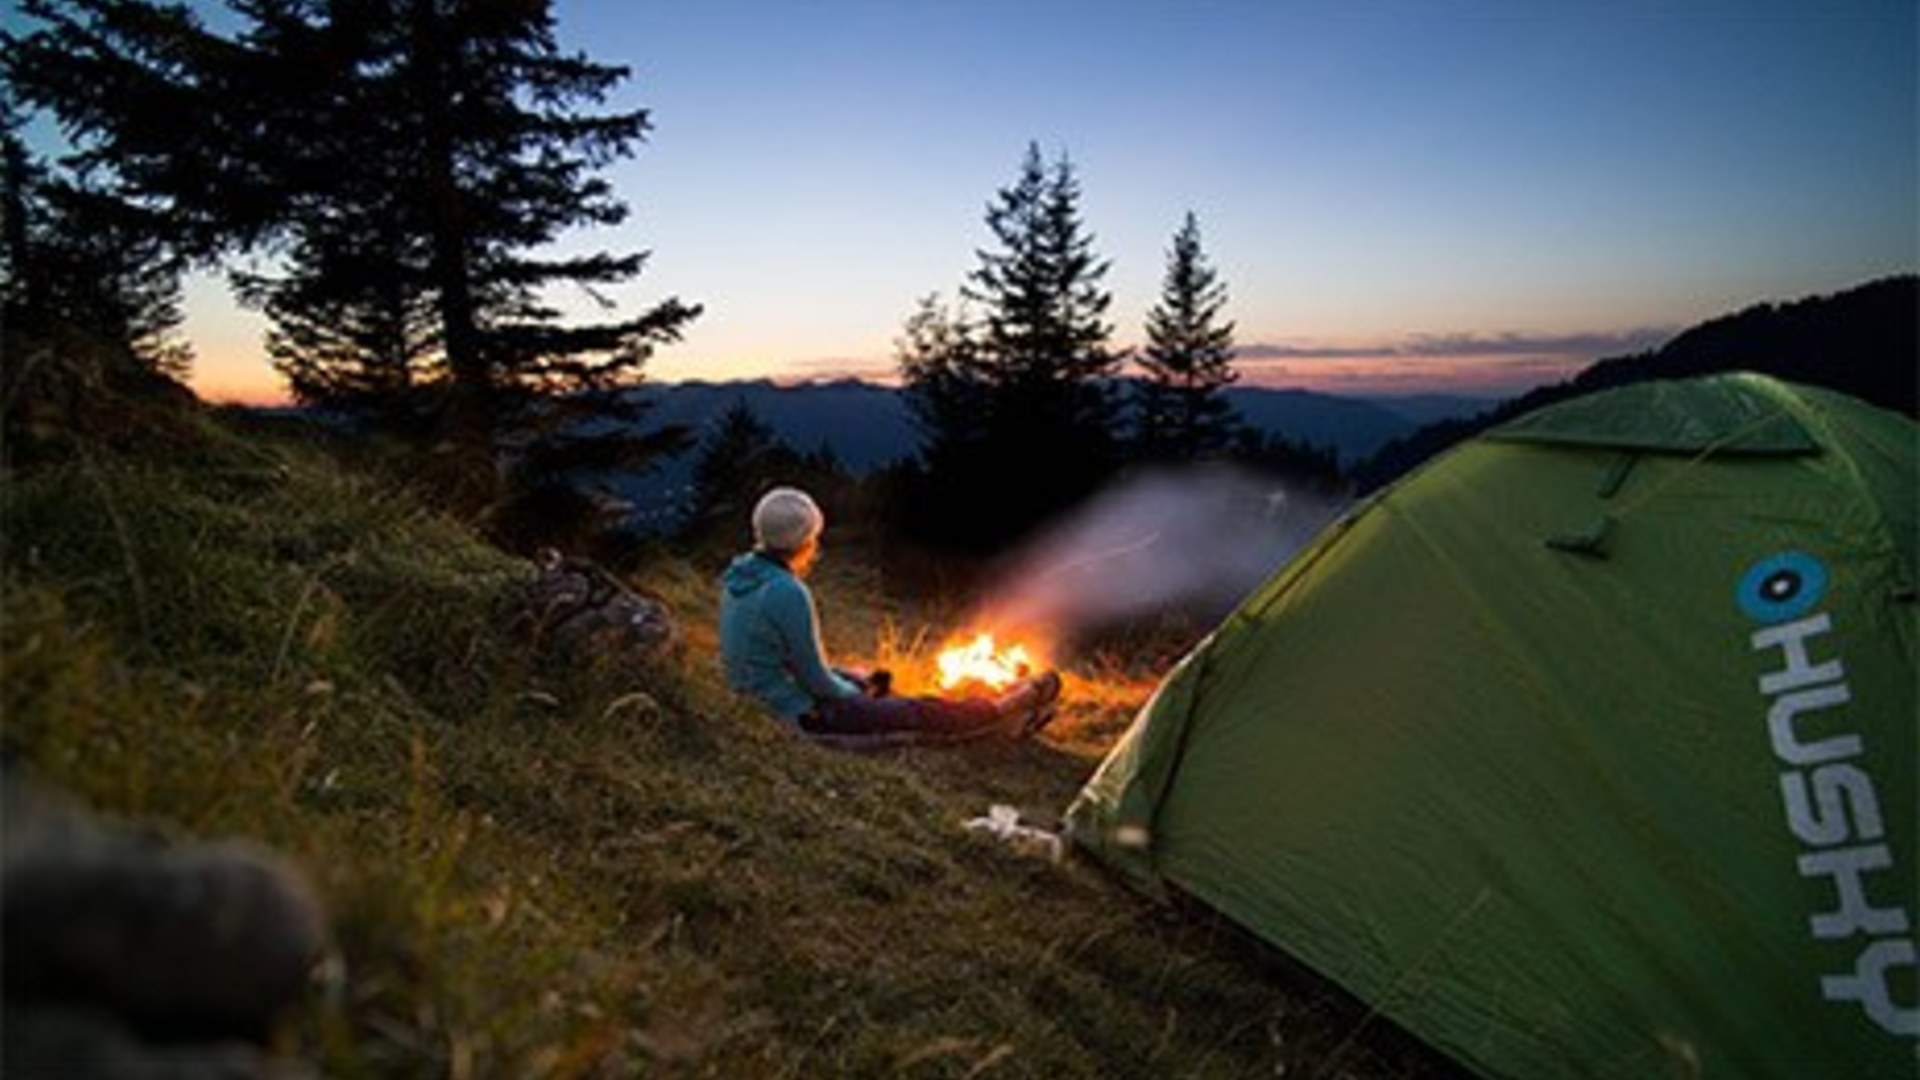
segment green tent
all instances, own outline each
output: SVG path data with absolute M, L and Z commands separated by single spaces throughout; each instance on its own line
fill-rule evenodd
M 1890 1077 L 1920 1076 L 1916 659 L 1916 424 L 1837 394 L 1742 374 L 1623 387 L 1540 410 L 1461 445 L 1347 515 L 1263 585 L 1167 678 L 1067 812 L 1068 835 L 1144 890 L 1196 896 L 1478 1072 L 1499 1077 Z

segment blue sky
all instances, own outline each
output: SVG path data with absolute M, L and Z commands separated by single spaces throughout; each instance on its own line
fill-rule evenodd
M 1508 391 L 1563 374 L 1576 362 L 1651 346 L 1678 328 L 1754 303 L 1828 292 L 1920 266 L 1920 135 L 1916 0 L 1593 0 L 1352 0 L 1083 0 L 556 0 L 562 44 L 634 69 L 614 104 L 650 108 L 656 128 L 636 157 L 609 170 L 634 212 L 629 224 L 582 239 L 591 246 L 651 249 L 650 270 L 618 298 L 636 308 L 670 294 L 707 305 L 685 341 L 656 355 L 652 378 L 816 377 L 888 373 L 894 338 L 920 295 L 953 294 L 990 240 L 982 215 L 995 190 L 1012 183 L 1028 142 L 1071 160 L 1083 185 L 1083 218 L 1110 270 L 1116 345 L 1137 343 L 1182 215 L 1197 214 L 1207 252 L 1227 283 L 1248 379 L 1345 391 Z M 258 325 L 233 315 L 201 285 L 193 307 L 206 387 L 260 375 Z

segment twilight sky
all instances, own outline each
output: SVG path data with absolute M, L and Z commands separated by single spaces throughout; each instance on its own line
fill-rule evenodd
M 582 237 L 588 247 L 652 250 L 648 272 L 616 296 L 634 310 L 669 294 L 706 304 L 706 315 L 648 366 L 653 379 L 891 375 L 893 342 L 920 295 L 952 296 L 991 239 L 982 216 L 996 190 L 1012 183 L 1028 142 L 1072 161 L 1083 187 L 1083 221 L 1110 269 L 1116 345 L 1137 344 L 1183 213 L 1197 214 L 1206 252 L 1225 280 L 1246 380 L 1343 392 L 1510 392 L 1563 376 L 1585 361 L 1654 346 L 1683 326 L 1758 302 L 1829 292 L 1920 266 L 1920 3 L 1894 0 L 555 0 L 562 44 L 635 71 L 614 105 L 649 107 L 656 129 L 637 155 L 609 172 L 635 214 L 626 226 Z M 201 354 L 195 383 L 209 397 L 271 395 L 257 317 L 234 314 L 216 282 L 194 286 L 188 332 Z

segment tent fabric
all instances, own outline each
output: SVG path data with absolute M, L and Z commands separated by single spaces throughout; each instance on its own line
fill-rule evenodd
M 1459 447 L 1347 515 L 1258 589 L 1170 674 L 1067 811 L 1069 837 L 1151 895 L 1180 889 L 1236 920 L 1478 1072 L 1497 1077 L 1914 1077 L 1920 1027 L 1916 674 L 1916 425 L 1846 397 L 1745 374 L 1604 392 L 1541 411 Z
M 1487 434 L 1492 439 L 1685 453 L 1711 451 L 1716 453 L 1795 454 L 1818 452 L 1820 443 L 1793 410 L 1757 387 L 1764 376 L 1732 376 L 1715 379 L 1676 382 L 1654 381 L 1577 399 L 1515 419 Z

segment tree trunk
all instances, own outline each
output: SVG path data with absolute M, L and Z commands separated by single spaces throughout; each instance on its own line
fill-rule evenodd
M 443 432 L 451 472 L 449 493 L 457 504 L 474 509 L 490 508 L 499 499 L 501 484 L 495 445 L 496 427 L 494 381 L 476 321 L 463 194 L 456 179 L 456 150 L 449 109 L 454 79 L 446 49 L 447 33 L 431 0 L 414 3 L 412 25 L 418 103 L 425 122 L 423 158 L 432 238 L 432 276 L 451 386 Z

